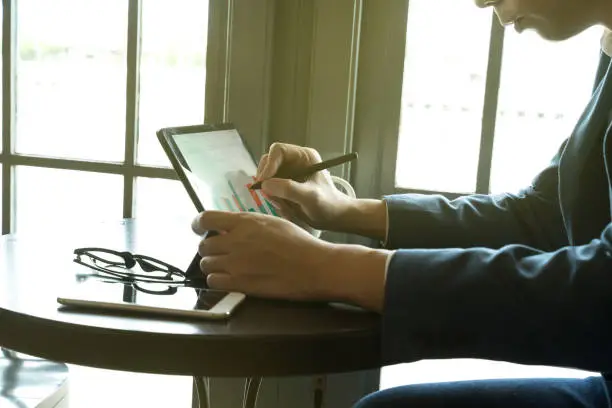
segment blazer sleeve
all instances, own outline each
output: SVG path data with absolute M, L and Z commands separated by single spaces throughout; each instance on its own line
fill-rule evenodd
M 485 195 L 471 195 L 450 200 L 440 195 L 425 195 L 417 194 L 395 195 L 384 197 L 388 210 L 388 231 L 386 247 L 390 249 L 407 248 L 437 248 L 460 247 L 464 248 L 479 246 L 491 248 L 499 248 L 510 243 L 523 244 L 543 250 L 553 250 L 568 244 L 558 198 L 558 167 L 561 154 L 565 147 L 566 141 L 548 167 L 535 178 L 531 186 L 515 194 Z
M 510 245 L 497 249 L 481 248 L 459 249 L 417 249 L 396 251 L 390 262 L 387 278 L 385 303 L 382 315 L 382 349 L 385 365 L 428 358 L 481 358 L 531 364 L 563 366 L 595 371 L 612 371 L 612 326 L 609 321 L 612 307 L 612 223 L 605 228 L 600 237 L 583 246 L 564 247 L 552 252 L 546 252 L 524 245 Z

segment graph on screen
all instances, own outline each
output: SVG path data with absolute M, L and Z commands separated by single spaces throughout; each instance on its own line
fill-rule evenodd
M 256 164 L 246 148 L 240 136 L 235 129 L 216 131 L 178 134 L 173 136 L 175 144 L 179 149 L 187 166 L 183 170 L 189 180 L 204 208 L 208 210 L 213 209 L 222 211 L 241 212 L 253 212 L 276 216 L 282 216 L 269 198 L 260 190 L 251 190 L 250 186 L 255 182 Z
M 237 212 L 257 212 L 270 215 L 279 216 L 275 207 L 261 190 L 251 190 L 250 187 L 257 181 L 253 176 L 249 176 L 243 171 L 234 171 L 226 173 L 226 185 L 215 188 L 215 205 L 219 210 Z

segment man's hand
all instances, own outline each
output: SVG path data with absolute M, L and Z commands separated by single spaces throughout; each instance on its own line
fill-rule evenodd
M 207 276 L 207 283 L 211 288 L 237 291 L 259 296 L 300 300 L 321 299 L 319 279 L 324 269 L 330 265 L 333 248 L 331 244 L 318 240 L 302 229 L 286 220 L 261 214 L 207 211 L 200 216 L 196 232 L 201 232 L 209 230 L 221 231 L 221 234 L 202 240 L 199 246 L 199 252 L 202 257 L 200 267 Z
M 256 178 L 263 181 L 262 188 L 263 192 L 274 201 L 284 216 L 319 230 L 330 230 L 334 228 L 334 222 L 355 199 L 350 198 L 336 188 L 330 174 L 327 170 L 317 172 L 302 183 L 284 178 L 274 178 L 284 174 L 289 174 L 301 171 L 314 164 L 321 162 L 321 156 L 317 151 L 311 148 L 281 143 L 274 143 L 270 148 L 269 152 L 263 155 L 259 162 Z
M 236 213 L 208 211 L 201 214 L 194 222 L 194 232 L 201 234 L 208 230 L 220 231 L 219 235 L 202 240 L 199 246 L 199 252 L 202 257 L 200 268 L 207 276 L 207 284 L 214 289 L 242 292 L 253 296 L 294 300 L 346 301 L 370 309 L 381 310 L 384 293 L 384 269 L 387 253 L 353 245 L 337 245 L 317 239 L 299 227 L 284 219 L 255 213 Z
M 281 143 L 273 143 L 268 152 L 261 157 L 258 167 L 256 178 L 263 181 L 262 190 L 275 204 L 283 216 L 305 228 L 310 227 L 316 230 L 327 230 L 352 233 L 371 237 L 382 241 L 386 239 L 387 213 L 386 204 L 380 200 L 350 198 L 335 187 L 329 171 L 319 171 L 303 183 L 281 178 L 274 178 L 276 174 L 290 173 L 303 170 L 312 165 L 321 162 L 321 156 L 317 151 L 311 148 Z

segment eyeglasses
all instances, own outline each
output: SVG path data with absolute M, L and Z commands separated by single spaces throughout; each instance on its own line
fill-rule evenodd
M 89 247 L 85 248 L 79 248 L 74 250 L 75 257 L 74 262 L 94 270 L 102 273 L 104 278 L 129 282 L 159 283 L 179 285 L 189 285 L 193 281 L 187 279 L 185 273 L 178 268 L 155 258 L 143 255 L 135 254 L 125 251 L 117 251 L 104 248 Z M 137 265 L 143 273 L 140 273 L 133 270 Z
M 112 276 L 105 276 L 97 274 L 87 273 L 77 273 L 76 276 L 77 282 L 83 282 L 92 279 L 106 283 L 119 283 L 132 288 L 138 292 L 154 295 L 173 295 L 177 292 L 177 288 L 185 285 L 155 282 L 156 283 L 148 282 L 140 282 L 125 278 L 119 278 Z

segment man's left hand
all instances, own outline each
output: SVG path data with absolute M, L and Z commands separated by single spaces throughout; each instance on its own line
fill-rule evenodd
M 323 300 L 325 289 L 325 276 L 331 273 L 334 245 L 318 239 L 285 219 L 254 213 L 236 213 L 213 211 L 208 211 L 201 214 L 194 221 L 193 228 L 195 232 L 201 234 L 207 231 L 216 231 L 220 234 L 202 240 L 199 246 L 199 252 L 202 257 L 200 268 L 207 276 L 207 284 L 214 289 L 241 292 L 257 296 L 295 300 Z

